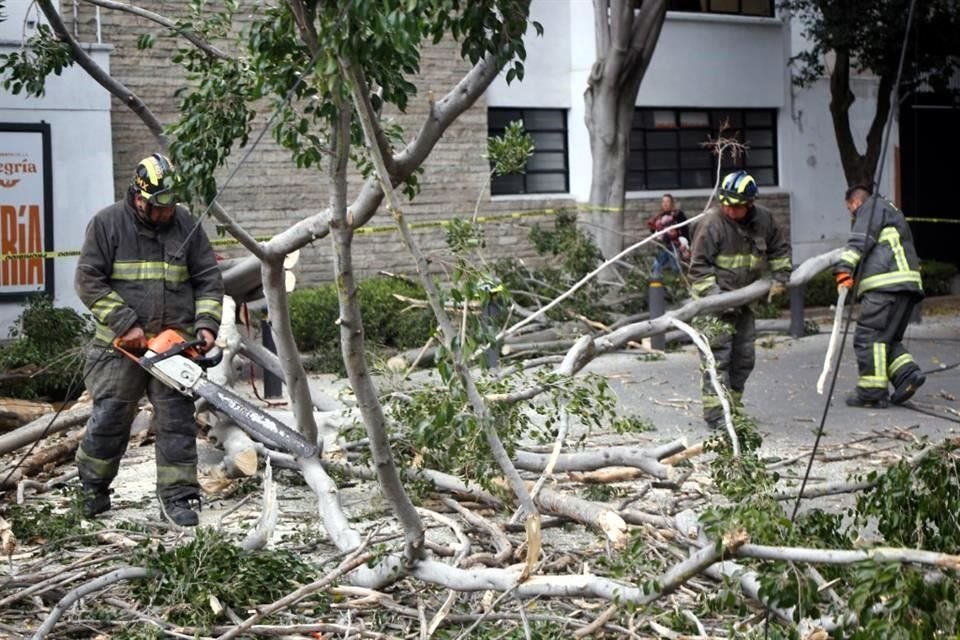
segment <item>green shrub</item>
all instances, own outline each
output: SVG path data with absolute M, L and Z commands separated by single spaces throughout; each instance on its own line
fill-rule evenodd
M 54 307 L 51 299 L 46 296 L 36 296 L 29 299 L 26 307 L 9 334 L 13 341 L 0 349 L 0 373 L 21 369 L 32 373 L 29 377 L 13 376 L 6 378 L 0 374 L 0 395 L 22 398 L 47 398 L 53 400 L 75 400 L 82 392 L 83 347 L 92 335 L 92 325 L 89 317 L 82 316 L 72 309 Z
M 835 304 L 837 300 L 837 286 L 832 270 L 828 269 L 819 273 L 813 278 L 805 284 L 804 299 L 805 306 L 810 307 L 826 307 Z
M 361 282 L 358 288 L 358 296 L 367 344 L 372 347 L 390 350 L 400 350 L 420 347 L 431 337 L 435 323 L 431 309 L 424 307 L 411 307 L 409 303 L 397 299 L 394 294 L 425 301 L 425 293 L 420 285 L 393 278 L 376 277 Z M 313 355 L 312 369 L 344 374 L 340 347 L 340 330 L 336 322 L 339 316 L 338 294 L 333 283 L 316 288 L 294 291 L 289 298 L 292 329 L 299 351 Z
M 935 261 L 921 261 L 920 268 L 922 276 L 923 287 L 926 295 L 931 296 L 949 295 L 952 291 L 952 282 L 958 273 L 958 267 L 954 264 Z

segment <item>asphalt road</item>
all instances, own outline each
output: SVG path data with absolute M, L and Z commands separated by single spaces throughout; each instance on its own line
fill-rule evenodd
M 816 388 L 829 338 L 830 324 L 822 323 L 818 334 L 797 339 L 781 336 L 759 336 L 757 342 L 757 365 L 747 384 L 744 396 L 745 409 L 757 422 L 764 439 L 764 452 L 770 455 L 787 456 L 811 447 L 816 429 L 824 413 L 826 395 L 817 395 Z M 656 424 L 658 440 L 685 436 L 693 443 L 709 434 L 702 421 L 699 388 L 699 360 L 693 346 L 687 345 L 680 351 L 667 353 L 664 360 L 652 361 L 630 352 L 604 356 L 591 363 L 587 370 L 606 376 L 618 396 L 624 413 L 649 417 Z M 926 382 L 913 399 L 913 404 L 932 410 L 941 417 L 930 416 L 899 405 L 879 410 L 846 407 L 844 397 L 854 388 L 857 374 L 852 344 L 852 326 L 843 351 L 833 398 L 826 417 L 823 446 L 838 445 L 866 434 L 893 429 L 906 429 L 909 434 L 937 439 L 960 430 L 960 367 L 929 374 Z M 920 323 L 909 326 L 904 342 L 922 369 L 928 371 L 960 362 L 960 314 L 926 318 Z

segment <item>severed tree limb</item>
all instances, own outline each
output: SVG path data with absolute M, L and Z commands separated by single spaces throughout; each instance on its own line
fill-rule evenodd
M 735 457 L 741 457 L 739 441 L 732 423 L 732 415 L 729 396 L 721 382 L 717 373 L 716 362 L 709 344 L 705 337 L 686 323 L 676 318 L 671 318 L 672 324 L 687 334 L 704 356 L 705 364 L 710 378 L 711 384 L 720 401 L 724 416 L 724 423 L 732 448 L 732 452 Z
M 647 596 L 647 600 L 638 604 L 647 604 L 671 593 L 688 581 L 738 549 L 747 542 L 748 536 L 744 530 L 735 530 L 725 536 L 720 545 L 709 545 L 701 548 L 691 554 L 689 558 L 673 566 L 663 574 L 657 578 L 656 582 L 658 589 Z M 578 630 L 574 635 L 577 639 L 596 631 L 609 621 L 616 611 L 618 605 L 611 605 L 592 623 Z
M 769 279 L 761 279 L 743 288 L 711 296 L 690 300 L 680 307 L 672 310 L 657 318 L 624 326 L 607 335 L 595 337 L 598 355 L 621 349 L 630 341 L 636 341 L 652 335 L 665 332 L 672 327 L 672 317 L 686 321 L 698 315 L 720 311 L 732 307 L 740 306 L 761 298 L 767 294 L 771 283 Z M 837 262 L 842 251 L 840 248 L 812 257 L 805 261 L 794 270 L 788 285 L 792 287 L 805 283 L 822 271 Z
M 95 579 L 71 591 L 64 596 L 51 611 L 32 637 L 32 640 L 42 640 L 54 627 L 59 619 L 68 608 L 81 598 L 99 591 L 119 582 L 147 578 L 154 574 L 148 569 L 136 567 L 131 567 L 116 570 Z
M 605 505 L 580 498 L 556 492 L 549 489 L 542 489 L 536 499 L 537 504 L 546 513 L 564 516 L 573 520 L 598 529 L 603 532 L 612 548 L 618 550 L 623 549 L 628 539 L 628 528 L 622 517 L 613 509 Z
M 215 422 L 208 432 L 208 436 L 214 440 L 224 450 L 223 471 L 226 478 L 250 477 L 256 473 L 259 462 L 255 442 L 229 418 L 214 411 Z
M 75 432 L 67 435 L 58 442 L 37 451 L 23 459 L 12 472 L 10 468 L 0 471 L 0 490 L 12 489 L 18 485 L 24 478 L 36 475 L 47 465 L 59 462 L 67 458 L 72 457 L 84 435 L 86 429 L 80 429 Z
M 254 528 L 250 531 L 241 543 L 241 548 L 248 552 L 263 549 L 269 542 L 277 523 L 279 512 L 276 495 L 276 489 L 273 482 L 272 469 L 269 459 L 267 459 L 263 473 L 263 505 L 260 516 Z
M 454 500 L 447 498 L 441 499 L 445 505 L 455 511 L 472 526 L 487 533 L 490 537 L 497 552 L 493 555 L 486 553 L 479 553 L 471 555 L 464 560 L 464 564 L 468 567 L 476 563 L 481 563 L 496 566 L 503 566 L 509 558 L 513 550 L 508 538 L 501 529 L 475 513 L 467 509 Z
M 748 544 L 744 544 L 734 553 L 737 557 L 779 561 L 837 565 L 846 565 L 864 562 L 911 564 L 917 564 L 956 571 L 960 570 L 960 555 L 955 555 L 915 549 L 879 547 L 861 550 L 841 550 L 783 547 Z
M 573 471 L 588 471 L 613 466 L 628 466 L 637 468 L 654 477 L 663 480 L 669 480 L 675 477 L 679 471 L 674 467 L 662 464 L 646 449 L 627 446 L 616 446 L 593 451 L 561 454 L 557 456 L 554 470 L 558 472 Z M 541 471 L 546 468 L 550 455 L 518 451 L 513 455 L 517 468 L 529 471 Z
M 0 456 L 32 443 L 47 436 L 62 432 L 79 425 L 85 424 L 92 412 L 92 404 L 85 403 L 67 410 L 42 416 L 1 436 L 0 437 Z

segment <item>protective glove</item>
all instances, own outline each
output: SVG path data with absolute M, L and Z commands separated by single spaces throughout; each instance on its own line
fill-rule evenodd
M 852 289 L 854 284 L 854 280 L 851 274 L 847 272 L 836 272 L 835 277 L 838 288 L 843 288 Z
M 680 235 L 679 239 L 679 243 L 682 248 L 687 249 L 689 248 L 689 242 L 687 238 Z
M 785 292 L 786 288 L 784 284 L 778 281 L 774 281 L 770 286 L 767 297 L 767 302 L 768 304 L 772 302 L 773 298 Z
M 139 326 L 134 326 L 118 339 L 118 343 L 120 347 L 134 353 L 141 353 L 147 349 L 147 340 L 143 329 Z
M 196 333 L 197 338 L 203 340 L 204 344 L 198 346 L 197 348 L 200 353 L 206 353 L 212 349 L 215 345 L 216 336 L 210 330 L 201 328 Z

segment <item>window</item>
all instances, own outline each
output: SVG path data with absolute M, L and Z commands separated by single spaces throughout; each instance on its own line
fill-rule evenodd
M 716 139 L 722 125 L 727 124 L 724 136 L 736 139 L 748 146 L 746 153 L 735 159 L 724 157 L 721 173 L 741 168 L 749 170 L 760 185 L 776 185 L 777 179 L 776 111 L 769 109 L 683 109 L 637 108 L 634 112 L 627 169 L 627 190 L 657 190 L 695 188 L 712 188 L 716 180 L 715 157 L 712 151 L 702 145 L 712 139 Z
M 568 180 L 566 113 L 563 109 L 515 108 L 489 108 L 488 113 L 488 137 L 503 136 L 506 126 L 513 121 L 522 120 L 525 132 L 533 137 L 535 150 L 529 159 L 524 173 L 492 177 L 491 195 L 550 193 L 565 193 L 569 191 Z
M 774 17 L 774 0 L 668 0 L 668 10 L 682 12 L 700 12 L 741 15 L 769 17 Z

